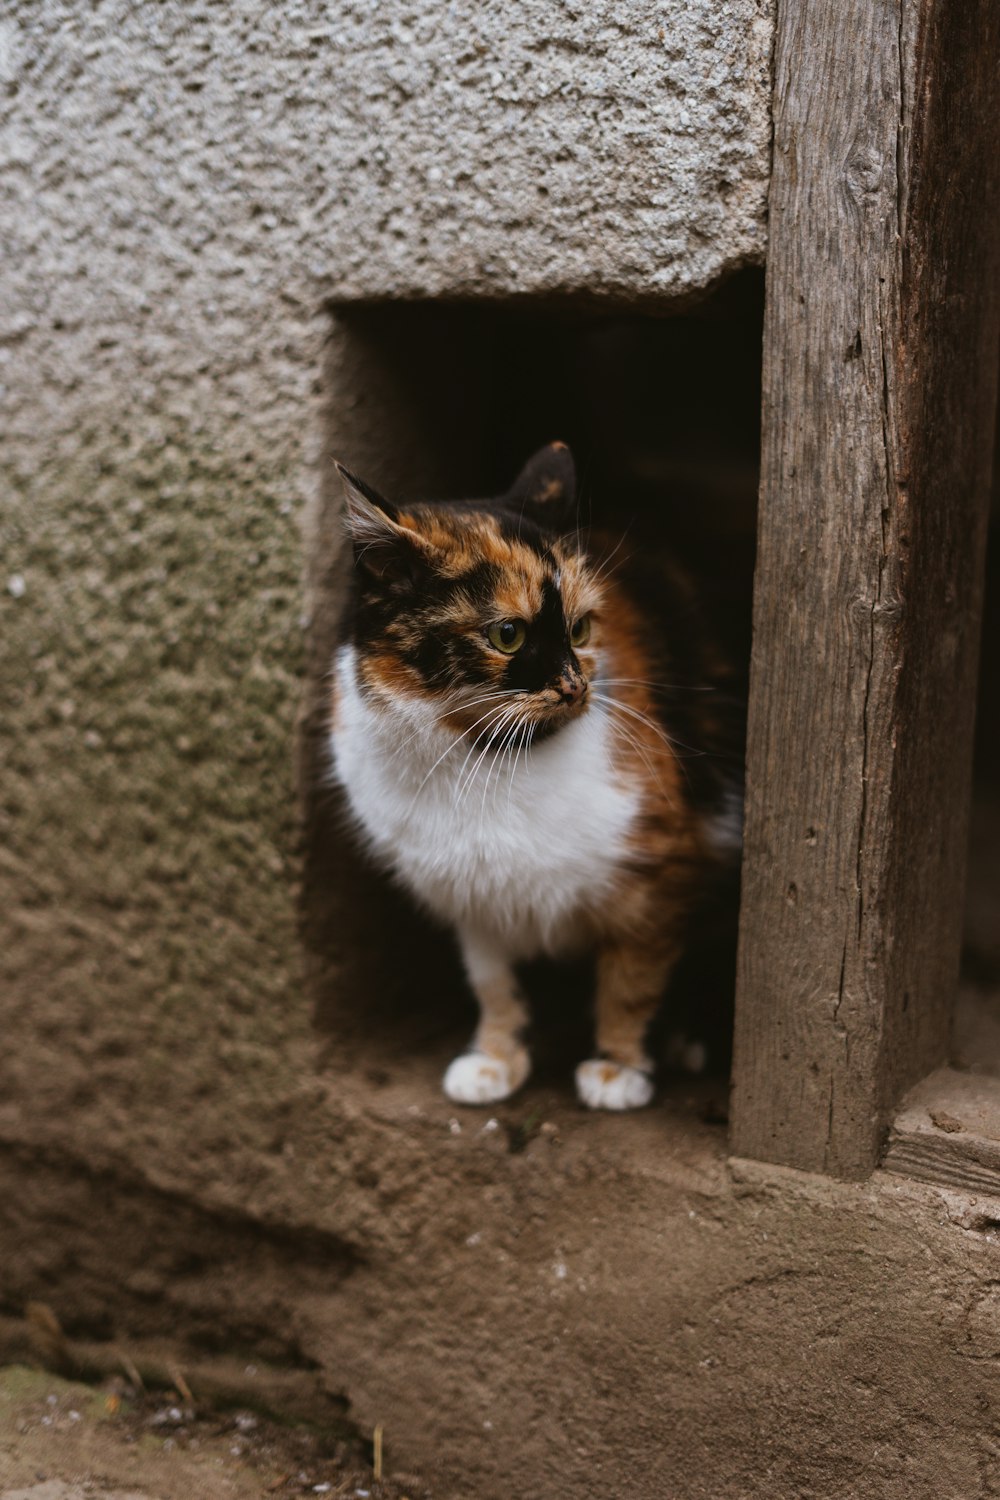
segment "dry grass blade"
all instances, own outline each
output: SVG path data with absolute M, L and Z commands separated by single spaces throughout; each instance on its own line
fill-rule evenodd
M 374 1428 L 373 1441 L 373 1472 L 375 1480 L 380 1481 L 383 1477 L 383 1428 L 380 1424 Z

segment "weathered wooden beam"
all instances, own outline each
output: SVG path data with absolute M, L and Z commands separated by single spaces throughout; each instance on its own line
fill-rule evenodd
M 996 384 L 1000 251 L 1000 9 L 995 0 L 779 0 L 775 59 L 774 138 L 764 344 L 763 450 L 748 749 L 748 793 L 732 1115 L 734 1152 L 844 1177 L 864 1177 L 878 1161 L 890 1112 L 907 1088 L 945 1057 L 959 951 L 988 484 Z

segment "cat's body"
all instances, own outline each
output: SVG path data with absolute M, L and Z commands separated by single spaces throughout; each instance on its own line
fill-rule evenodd
M 647 1103 L 653 1089 L 644 1036 L 685 940 L 689 920 L 738 838 L 732 779 L 720 754 L 729 748 L 728 726 L 711 699 L 707 648 L 702 640 L 677 641 L 691 610 L 683 585 L 660 567 L 561 532 L 574 478 L 567 450 L 555 444 L 532 460 L 509 495 L 492 504 L 393 506 L 345 475 L 356 560 L 356 594 L 345 641 L 336 658 L 332 745 L 336 772 L 371 850 L 429 911 L 454 927 L 482 1016 L 473 1048 L 449 1067 L 444 1089 L 460 1102 L 483 1103 L 504 1097 L 522 1083 L 530 1067 L 523 1036 L 529 1016 L 512 967 L 521 960 L 597 952 L 597 1054 L 576 1071 L 579 1095 L 594 1107 L 627 1108 Z
M 337 768 L 375 851 L 437 917 L 459 929 L 489 934 L 515 962 L 543 956 L 568 957 L 582 952 L 614 889 L 622 847 L 642 806 L 640 789 L 612 775 L 613 737 L 608 721 L 600 714 L 584 715 L 519 759 L 490 757 L 472 775 L 481 746 L 447 752 L 455 737 L 423 713 L 407 726 L 412 737 L 401 756 L 397 726 L 380 719 L 358 691 L 355 648 L 346 645 L 338 656 Z

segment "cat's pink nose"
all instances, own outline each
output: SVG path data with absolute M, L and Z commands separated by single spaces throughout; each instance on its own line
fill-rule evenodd
M 582 700 L 587 692 L 587 681 L 581 676 L 575 676 L 563 675 L 556 685 L 562 703 L 573 704 Z

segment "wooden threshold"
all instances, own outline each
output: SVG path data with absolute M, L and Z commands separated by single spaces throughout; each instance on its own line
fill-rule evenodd
M 934 1071 L 908 1094 L 891 1127 L 886 1153 L 882 1165 L 886 1170 L 971 1193 L 1000 1198 L 1000 1077 L 959 1071 L 948 1066 Z

